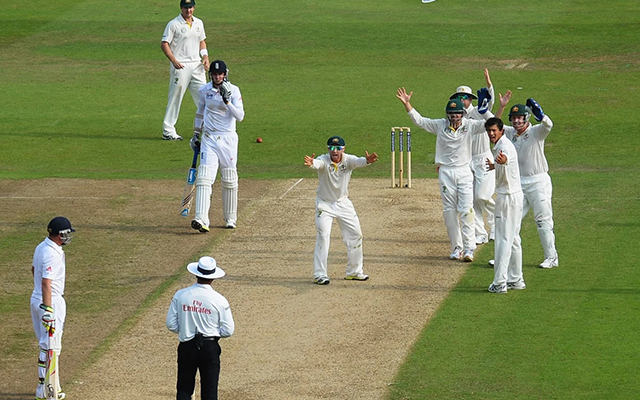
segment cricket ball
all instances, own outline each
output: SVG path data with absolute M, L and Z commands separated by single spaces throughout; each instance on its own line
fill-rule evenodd
M 256 140 L 257 143 L 262 143 L 262 138 L 260 137 L 259 136 Z

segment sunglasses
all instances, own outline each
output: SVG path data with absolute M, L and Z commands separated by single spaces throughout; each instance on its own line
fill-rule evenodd
M 342 151 L 344 148 L 344 146 L 328 146 L 328 149 L 331 151 Z
M 466 95 L 459 95 L 458 98 L 462 100 L 469 99 L 470 99 L 470 96 Z

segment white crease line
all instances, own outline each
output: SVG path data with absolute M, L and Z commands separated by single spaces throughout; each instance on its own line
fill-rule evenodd
M 36 200 L 59 199 L 69 200 L 80 199 L 103 200 L 110 199 L 106 197 L 95 197 L 73 196 L 65 196 L 57 197 L 45 196 L 47 197 L 39 196 L 0 196 L 0 199 L 19 200 Z
M 290 191 L 304 179 L 302 178 L 300 178 L 300 179 L 284 192 L 282 196 L 278 199 L 281 200 L 287 195 L 286 194 Z

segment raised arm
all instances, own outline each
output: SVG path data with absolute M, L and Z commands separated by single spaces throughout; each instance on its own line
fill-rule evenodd
M 512 94 L 513 93 L 509 90 L 508 89 L 504 96 L 500 93 L 499 94 L 500 103 L 500 107 L 497 113 L 496 112 L 496 117 L 501 118 L 505 109 L 511 98 Z
M 411 98 L 413 94 L 413 92 L 407 93 L 404 87 L 400 87 L 397 91 L 396 97 L 403 103 L 407 112 L 410 112 L 413 108 L 410 103 Z

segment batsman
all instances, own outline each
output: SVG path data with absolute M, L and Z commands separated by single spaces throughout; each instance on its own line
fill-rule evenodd
M 32 293 L 30 304 L 32 320 L 35 333 L 39 343 L 38 373 L 39 379 L 35 396 L 35 400 L 64 399 L 65 395 L 60 388 L 57 360 L 61 350 L 61 342 L 66 314 L 66 305 L 64 297 L 66 267 L 63 246 L 71 241 L 73 229 L 69 220 L 64 217 L 55 217 L 48 225 L 48 237 L 36 247 L 33 258 L 32 273 L 34 280 L 34 289 Z
M 224 61 L 217 60 L 212 62 L 209 70 L 211 81 L 202 87 L 199 92 L 199 101 L 194 123 L 194 133 L 190 143 L 193 150 L 200 148 L 200 163 L 197 170 L 195 216 L 191 223 L 191 227 L 200 232 L 210 232 L 209 210 L 211 201 L 212 186 L 219 168 L 221 179 L 223 215 L 226 228 L 235 229 L 237 224 L 238 177 L 237 172 L 238 137 L 236 130 L 236 122 L 242 121 L 245 115 L 241 93 L 239 88 L 228 81 L 228 70 Z

